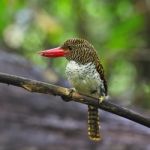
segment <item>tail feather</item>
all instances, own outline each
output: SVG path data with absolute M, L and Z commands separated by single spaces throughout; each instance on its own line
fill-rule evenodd
M 90 139 L 94 141 L 98 141 L 102 139 L 101 138 L 99 131 L 99 127 L 100 129 L 99 124 L 99 120 L 98 109 L 95 107 L 89 105 L 88 108 L 88 135 Z

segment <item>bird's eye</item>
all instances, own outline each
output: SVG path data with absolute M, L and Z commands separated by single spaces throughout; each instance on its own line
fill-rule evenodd
M 72 47 L 70 46 L 68 46 L 69 50 L 72 50 Z

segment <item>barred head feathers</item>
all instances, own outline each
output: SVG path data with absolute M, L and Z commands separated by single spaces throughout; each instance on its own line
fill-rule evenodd
M 60 47 L 66 50 L 69 50 L 70 52 L 70 54 L 65 57 L 69 60 L 73 60 L 82 64 L 89 63 L 89 62 L 93 62 L 95 59 L 97 55 L 96 51 L 93 46 L 94 45 L 90 44 L 87 40 L 82 39 L 78 39 L 74 38 L 75 39 L 70 39 L 64 42 L 64 44 Z

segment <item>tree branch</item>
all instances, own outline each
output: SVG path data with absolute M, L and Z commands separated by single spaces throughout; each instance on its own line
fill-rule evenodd
M 72 90 L 70 89 L 54 85 L 38 81 L 25 78 L 17 76 L 7 74 L 3 73 L 0 73 L 0 83 L 10 84 L 16 86 L 21 87 L 27 90 L 27 91 L 39 93 L 49 94 L 61 96 L 74 101 L 88 105 L 92 105 L 102 109 L 106 111 L 110 112 L 119 116 L 121 116 L 128 119 L 145 126 L 148 127 L 150 127 L 150 118 L 147 118 L 135 112 L 125 108 L 119 106 L 110 102 L 111 101 L 105 100 L 100 104 L 99 105 L 99 100 L 90 96 L 83 95 L 76 92 L 72 92 Z

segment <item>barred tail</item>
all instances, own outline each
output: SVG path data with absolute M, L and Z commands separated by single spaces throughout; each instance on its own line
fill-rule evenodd
M 98 141 L 102 139 L 101 138 L 99 131 L 99 120 L 98 109 L 94 107 L 89 105 L 88 108 L 88 135 L 90 139 L 94 141 Z

